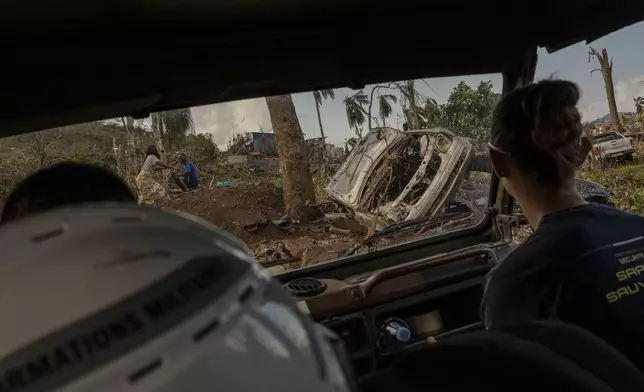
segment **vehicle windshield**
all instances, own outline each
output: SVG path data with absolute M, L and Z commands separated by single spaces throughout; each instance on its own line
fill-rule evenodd
M 473 76 L 397 81 L 367 86 L 360 90 L 342 88 L 202 106 L 152 114 L 148 119 L 119 118 L 69 126 L 1 139 L 0 149 L 7 168 L 1 180 L 3 197 L 24 175 L 61 161 L 82 161 L 110 168 L 128 183 L 143 204 L 180 210 L 208 220 L 243 240 L 259 261 L 275 270 L 293 269 L 414 240 L 477 224 L 486 214 L 491 170 L 485 146 L 493 108 L 500 97 L 502 82 L 501 74 Z M 149 146 L 156 146 L 158 158 L 147 160 Z M 159 157 L 163 165 L 152 165 Z
M 396 81 L 366 86 L 360 90 L 341 88 L 230 102 L 156 113 L 142 120 L 126 117 L 62 127 L 0 139 L 0 153 L 4 163 L 0 176 L 0 192 L 4 201 L 17 183 L 28 174 L 61 161 L 77 161 L 97 164 L 111 169 L 127 183 L 142 204 L 181 210 L 211 222 L 241 239 L 259 262 L 275 273 L 321 263 L 471 227 L 482 221 L 487 213 L 492 166 L 487 151 L 492 110 L 501 97 L 502 77 L 499 73 L 471 76 Z M 549 55 L 541 49 L 535 79 L 547 78 L 554 74 L 578 83 L 585 92 L 579 105 L 586 133 L 597 143 L 620 138 L 613 129 L 622 129 L 631 136 L 635 147 L 634 158 L 611 161 L 593 150 L 577 175 L 577 190 L 589 202 L 609 203 L 633 212 L 644 213 L 641 203 L 641 134 L 644 122 L 641 75 L 626 70 L 614 75 L 623 108 L 618 128 L 612 122 L 602 81 L 587 74 L 579 80 L 578 67 L 595 68 L 599 52 L 581 43 L 572 48 Z M 643 23 L 617 33 L 635 53 Z M 515 234 L 517 244 L 525 240 L 532 231 L 525 226 Z M 154 159 L 149 155 L 150 146 L 157 147 Z M 587 63 L 589 50 L 595 56 Z M 610 47 L 608 37 L 601 41 Z

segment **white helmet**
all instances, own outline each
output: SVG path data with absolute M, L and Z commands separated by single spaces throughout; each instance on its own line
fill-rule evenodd
M 349 391 L 349 378 L 334 335 L 301 313 L 284 289 L 252 260 L 246 247 L 238 239 L 204 221 L 180 213 L 113 204 L 63 208 L 13 222 L 0 228 L 0 247 L 3 259 L 0 263 L 0 392 L 45 391 L 233 391 Z

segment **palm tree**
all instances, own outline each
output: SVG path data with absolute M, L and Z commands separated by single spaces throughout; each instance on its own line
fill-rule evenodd
M 195 132 L 195 126 L 193 117 L 190 108 L 179 109 L 154 113 L 151 114 L 151 119 L 153 131 L 159 150 L 163 151 L 166 144 L 168 148 L 172 148 L 172 144 L 182 139 L 186 134 Z
M 322 106 L 323 100 L 329 99 L 334 99 L 335 97 L 334 91 L 331 89 L 326 89 L 322 90 L 317 90 L 313 92 L 318 120 L 321 135 L 322 139 L 322 160 L 326 166 L 327 162 L 326 145 L 326 141 L 321 118 L 320 107 Z
M 365 115 L 369 116 L 364 107 L 364 106 L 369 104 L 369 99 L 365 93 L 361 90 L 351 96 L 346 96 L 342 103 L 344 103 L 348 122 L 350 128 L 354 129 L 358 137 L 362 138 L 362 126 L 366 119 Z
M 170 111 L 162 112 L 162 117 L 166 132 L 166 136 L 168 143 L 168 148 L 171 149 L 173 144 L 175 144 L 183 139 L 188 134 L 195 134 L 195 123 L 190 108 L 186 108 L 184 109 L 179 109 Z
M 383 94 L 378 96 L 378 106 L 379 116 L 382 121 L 382 126 L 385 127 L 386 125 L 386 120 L 392 113 L 392 107 L 389 101 L 394 102 L 392 103 L 397 103 L 397 97 L 392 94 Z

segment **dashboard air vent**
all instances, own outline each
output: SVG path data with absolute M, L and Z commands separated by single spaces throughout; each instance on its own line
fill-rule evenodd
M 290 291 L 293 296 L 302 297 L 308 297 L 317 295 L 322 293 L 327 289 L 327 284 L 323 281 L 313 278 L 301 278 L 289 282 L 286 286 Z

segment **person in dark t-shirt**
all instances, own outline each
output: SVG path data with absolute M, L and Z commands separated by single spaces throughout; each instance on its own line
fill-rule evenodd
M 579 113 L 576 107 L 579 97 L 578 87 L 570 81 L 546 80 L 516 90 L 506 95 L 495 108 L 489 149 L 494 168 L 507 190 L 518 202 L 534 231 L 533 235 L 490 271 L 482 305 L 482 316 L 488 330 L 522 325 L 537 320 L 559 320 L 579 325 L 611 344 L 632 360 L 640 369 L 644 369 L 644 217 L 601 205 L 588 204 L 575 189 L 574 170 L 582 163 L 591 147 L 590 141 L 583 136 Z
M 175 181 L 179 187 L 186 191 L 190 189 L 194 189 L 198 187 L 200 182 L 198 174 L 197 169 L 193 162 L 184 157 L 180 157 L 180 162 L 182 166 L 182 170 L 180 175 Z

